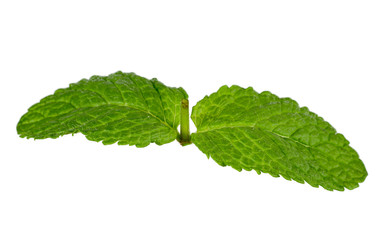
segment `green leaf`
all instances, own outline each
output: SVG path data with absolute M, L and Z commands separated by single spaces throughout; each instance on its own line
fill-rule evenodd
M 188 97 L 186 92 L 181 88 L 171 88 L 164 85 L 156 79 L 148 80 L 133 73 L 126 73 L 118 72 L 105 77 L 95 75 L 88 80 L 84 79 L 74 84 L 70 84 L 69 88 L 59 89 L 52 95 L 45 97 L 38 103 L 29 108 L 28 112 L 21 118 L 17 126 L 18 134 L 22 137 L 39 139 L 54 138 L 67 134 L 81 132 L 90 140 L 101 141 L 105 144 L 117 143 L 121 145 L 135 145 L 140 148 L 154 142 L 159 145 L 171 142 L 179 135 L 177 129 L 180 119 L 181 100 Z
M 197 128 L 197 132 L 192 134 L 191 139 L 196 146 L 209 157 L 211 156 L 219 165 L 224 166 L 228 165 L 239 171 L 243 169 L 248 171 L 255 170 L 258 174 L 262 172 L 270 174 L 275 177 L 281 176 L 288 180 L 292 179 L 301 183 L 307 182 L 314 187 L 321 186 L 328 190 L 336 190 L 353 189 L 366 179 L 367 172 L 363 163 L 354 149 L 349 146 L 349 142 L 328 123 L 305 107 L 300 108 L 296 102 L 289 98 L 280 98 L 269 92 L 263 92 L 259 94 L 251 88 L 244 89 L 238 86 L 227 87 L 223 86 L 217 92 L 206 97 L 194 106 L 191 117 Z

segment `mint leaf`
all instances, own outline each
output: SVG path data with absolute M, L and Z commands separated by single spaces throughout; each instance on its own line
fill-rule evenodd
M 112 144 L 117 142 L 121 145 L 135 145 L 140 148 L 155 142 L 159 145 L 171 142 L 177 138 L 178 134 L 177 128 L 180 120 L 181 100 L 188 97 L 186 92 L 181 88 L 171 88 L 164 85 L 156 79 L 148 80 L 133 73 L 126 73 L 118 72 L 105 77 L 95 75 L 88 80 L 84 79 L 65 89 L 59 89 L 52 95 L 45 97 L 38 103 L 29 108 L 28 112 L 21 118 L 17 126 L 17 132 L 22 137 L 39 139 L 54 138 L 67 134 L 81 132 L 91 141 L 101 141 L 105 144 Z
M 354 189 L 366 178 L 367 172 L 356 151 L 349 146 L 349 142 L 328 123 L 305 107 L 299 107 L 295 101 L 289 98 L 280 98 L 269 92 L 256 93 L 252 88 L 245 89 L 238 86 L 223 86 L 217 92 L 206 97 L 194 106 L 191 117 L 198 130 L 190 136 L 189 129 L 189 105 L 187 93 L 181 88 L 172 88 L 164 85 L 156 79 L 148 80 L 133 73 L 118 72 L 105 77 L 95 75 L 88 80 L 84 79 L 64 89 L 59 89 L 52 95 L 45 97 L 38 103 L 29 108 L 28 112 L 21 118 L 17 126 L 17 132 L 22 137 L 39 139 L 54 138 L 67 134 L 81 132 L 90 140 L 101 141 L 105 144 L 135 145 L 142 148 L 154 142 L 159 145 L 171 142 L 176 139 L 184 146 L 194 143 L 199 149 L 222 166 L 230 166 L 239 171 L 243 169 L 249 171 L 254 170 L 259 174 L 264 172 L 276 177 L 282 176 L 286 179 L 302 183 L 306 182 L 315 187 L 321 186 L 328 190 Z M 180 133 L 176 130 L 180 123 Z
M 207 96 L 194 106 L 191 117 L 197 128 L 197 132 L 191 135 L 192 142 L 209 157 L 211 156 L 219 165 L 224 166 L 228 165 L 239 171 L 243 169 L 248 171 L 255 170 L 258 174 L 262 172 L 270 174 L 275 177 L 281 176 L 288 180 L 292 179 L 301 183 L 306 182 L 314 187 L 321 186 L 328 190 L 336 190 L 353 189 L 366 179 L 367 172 L 363 163 L 354 149 L 349 146 L 349 142 L 328 123 L 305 107 L 300 108 L 296 102 L 289 98 L 280 98 L 269 92 L 263 92 L 259 94 L 251 88 L 244 89 L 238 86 L 227 87 L 223 86 L 215 93 Z

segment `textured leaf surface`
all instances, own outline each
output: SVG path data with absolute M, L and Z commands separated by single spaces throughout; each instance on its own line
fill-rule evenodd
M 148 80 L 133 73 L 126 73 L 118 72 L 107 76 L 93 76 L 89 80 L 84 79 L 65 89 L 59 89 L 52 95 L 45 97 L 38 103 L 29 108 L 28 112 L 21 118 L 17 126 L 18 134 L 22 137 L 39 139 L 54 138 L 67 134 L 81 132 L 90 140 L 101 141 L 105 144 L 115 143 L 133 145 L 140 147 L 146 146 L 153 142 L 161 145 L 175 140 L 178 134 L 177 129 L 180 118 L 180 106 L 182 98 L 187 98 L 186 92 L 181 88 L 171 88 L 164 85 L 156 79 Z
M 221 166 L 230 166 L 239 171 L 243 169 L 248 171 L 255 170 L 259 175 L 262 171 L 276 177 L 282 176 L 286 179 L 302 183 L 306 182 L 315 187 L 321 186 L 328 190 L 337 190 L 352 189 L 358 187 L 358 183 L 363 182 L 367 176 L 367 172 L 357 153 L 349 146 L 349 142 L 328 123 L 305 107 L 300 108 L 296 102 L 288 98 L 280 98 L 269 92 L 263 92 L 259 94 L 251 88 L 244 89 L 237 86 L 228 87 L 223 85 L 216 93 L 206 97 L 194 106 L 191 117 L 197 128 L 197 132 L 192 134 L 192 142 L 209 157 L 211 156 Z

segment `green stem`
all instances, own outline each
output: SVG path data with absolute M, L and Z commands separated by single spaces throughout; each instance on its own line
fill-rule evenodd
M 190 144 L 191 144 L 190 134 L 189 123 L 189 101 L 186 99 L 182 99 L 181 104 L 180 123 L 180 144 L 183 146 Z

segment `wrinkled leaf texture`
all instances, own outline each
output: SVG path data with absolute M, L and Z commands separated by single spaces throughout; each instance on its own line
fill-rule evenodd
M 17 126 L 18 134 L 22 137 L 38 139 L 55 138 L 67 134 L 81 132 L 91 141 L 101 141 L 105 144 L 112 144 L 117 142 L 121 145 L 135 145 L 139 147 L 144 147 L 152 143 L 160 145 L 171 142 L 177 138 L 178 134 L 177 128 L 180 120 L 181 99 L 188 97 L 186 92 L 181 88 L 175 88 L 167 87 L 156 79 L 149 80 L 132 73 L 117 72 L 108 76 L 93 76 L 89 80 L 84 79 L 64 89 L 59 89 L 52 95 L 45 97 L 38 103 L 29 108 L 28 112 L 21 118 Z
M 215 93 L 207 96 L 193 107 L 191 117 L 197 128 L 197 132 L 192 134 L 192 142 L 209 157 L 212 157 L 220 166 L 230 166 L 239 171 L 243 169 L 249 171 L 254 170 L 259 174 L 263 172 L 276 177 L 282 177 L 302 183 L 306 182 L 315 187 L 321 186 L 328 190 L 354 189 L 366 178 L 367 172 L 363 163 L 354 149 L 349 146 L 349 142 L 328 123 L 305 107 L 301 107 L 291 98 L 280 98 L 269 92 L 256 93 L 252 88 L 245 89 L 238 86 L 223 86 Z M 174 141 L 179 135 L 177 130 L 180 120 L 181 100 L 189 97 L 182 88 L 167 87 L 156 79 L 149 80 L 132 73 L 117 72 L 108 76 L 93 76 L 89 80 L 85 79 L 71 85 L 65 89 L 59 89 L 52 95 L 45 97 L 38 103 L 29 108 L 28 112 L 21 118 L 17 126 L 18 134 L 22 137 L 39 139 L 54 138 L 67 134 L 82 133 L 90 140 L 99 141 L 105 144 L 135 145 L 142 148 L 152 143 L 160 145 Z
M 314 187 L 321 186 L 328 190 L 336 190 L 353 189 L 366 179 L 367 172 L 363 163 L 354 149 L 349 146 L 349 142 L 328 123 L 314 113 L 310 112 L 306 107 L 301 107 L 293 100 L 289 98 L 280 98 L 269 92 L 256 93 L 252 88 L 245 89 L 238 86 L 227 87 L 223 86 L 215 93 L 207 96 L 193 107 L 191 117 L 197 128 L 197 132 L 192 134 L 192 141 L 200 150 L 213 159 L 221 166 L 230 166 L 239 171 L 243 169 L 248 171 L 255 170 L 258 174 L 262 172 L 270 174 L 275 177 L 281 176 L 288 180 L 292 179 L 300 183 L 306 182 Z

